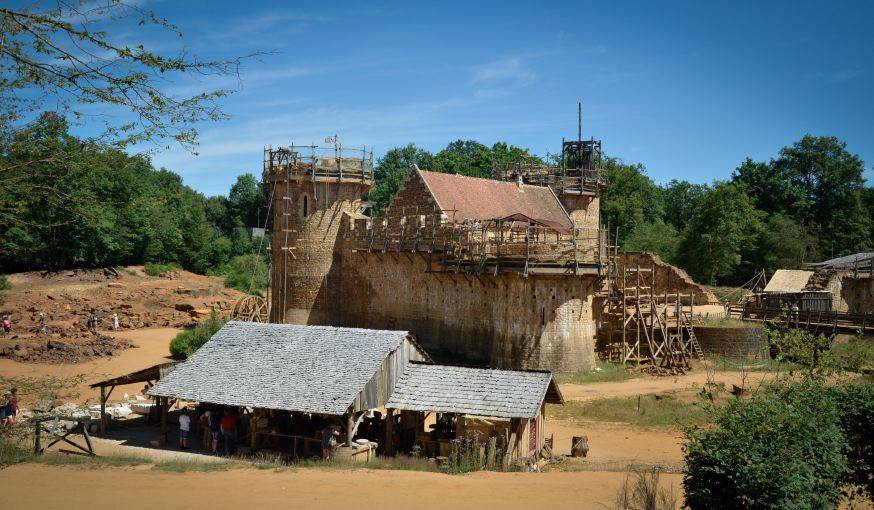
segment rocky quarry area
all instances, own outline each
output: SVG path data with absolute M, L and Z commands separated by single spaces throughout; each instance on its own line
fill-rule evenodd
M 236 301 L 245 295 L 237 290 L 224 288 L 222 278 L 198 275 L 180 270 L 173 270 L 154 277 L 147 276 L 140 265 L 127 268 L 65 271 L 56 273 L 31 272 L 8 275 L 12 288 L 0 294 L 0 316 L 10 316 L 12 330 L 8 335 L 0 336 L 0 356 L 23 362 L 77 362 L 112 355 L 119 350 L 133 346 L 114 335 L 114 315 L 118 315 L 119 330 L 159 327 L 186 328 L 214 313 L 227 315 Z M 97 333 L 89 329 L 88 320 L 92 313 L 97 317 Z M 41 312 L 45 318 L 44 324 L 40 320 Z

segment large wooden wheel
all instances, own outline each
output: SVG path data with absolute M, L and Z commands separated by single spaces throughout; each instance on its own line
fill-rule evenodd
M 269 305 L 265 298 L 253 295 L 249 295 L 238 300 L 234 305 L 231 316 L 233 320 L 249 322 L 260 322 L 264 323 L 269 322 Z

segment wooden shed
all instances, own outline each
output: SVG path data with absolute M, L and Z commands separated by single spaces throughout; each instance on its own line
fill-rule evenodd
M 454 439 L 463 437 L 474 430 L 481 432 L 484 437 L 502 436 L 508 453 L 512 457 L 539 458 L 547 435 L 545 419 L 545 404 L 563 404 L 564 400 L 558 387 L 549 371 L 502 370 L 411 362 L 406 368 L 386 406 L 389 411 L 398 410 L 402 413 L 401 424 L 412 421 L 417 431 L 412 441 L 424 446 L 427 453 L 441 454 Z M 438 416 L 432 433 L 425 433 L 421 426 L 425 416 L 432 413 Z M 451 417 L 446 427 L 441 427 L 441 421 L 447 414 Z M 416 413 L 417 419 L 405 420 L 403 414 Z
M 310 420 L 314 417 L 342 417 L 348 444 L 367 411 L 383 407 L 395 388 L 396 381 L 411 361 L 430 361 L 429 357 L 415 342 L 411 334 L 405 331 L 395 331 L 263 323 L 229 322 L 193 355 L 149 390 L 148 395 L 254 410 L 253 421 L 266 420 L 281 412 L 290 413 L 302 420 Z M 315 440 L 310 431 L 306 434 L 291 429 L 283 431 L 276 425 L 265 426 L 253 424 L 250 440 L 254 448 L 259 436 L 292 438 L 296 447 L 299 441 L 306 443 Z

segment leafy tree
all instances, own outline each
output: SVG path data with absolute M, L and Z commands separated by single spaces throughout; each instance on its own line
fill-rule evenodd
M 368 197 L 373 203 L 372 211 L 376 214 L 384 210 L 400 186 L 407 174 L 415 164 L 422 169 L 430 169 L 433 165 L 433 157 L 431 153 L 411 143 L 403 147 L 392 148 L 384 155 L 378 159 L 374 171 L 375 184 Z
M 756 209 L 742 188 L 734 184 L 726 182 L 717 182 L 704 196 L 684 234 L 680 248 L 682 264 L 697 280 L 709 283 L 713 282 L 718 278 L 728 278 L 741 263 L 744 248 L 753 244 L 757 238 L 762 227 L 762 213 Z
M 707 190 L 707 186 L 700 184 L 694 184 L 687 181 L 679 181 L 675 179 L 662 188 L 662 192 L 664 199 L 664 210 L 665 216 L 664 221 L 672 226 L 678 231 L 682 231 L 692 218 L 697 207 Z
M 250 172 L 237 177 L 236 181 L 232 186 L 228 195 L 227 208 L 230 221 L 232 225 L 240 224 L 244 227 L 262 227 L 265 223 L 267 207 L 267 198 L 262 187 L 256 178 Z
M 434 156 L 431 170 L 446 173 L 452 173 L 476 177 L 490 178 L 494 161 L 490 149 L 481 143 L 471 140 L 457 140 L 450 143 Z
M 671 224 L 667 224 L 659 219 L 652 222 L 646 222 L 636 225 L 624 240 L 623 249 L 627 251 L 655 253 L 663 260 L 669 263 L 675 263 L 680 240 L 678 232 Z
M 601 213 L 604 224 L 610 227 L 612 237 L 618 227 L 620 244 L 624 243 L 623 239 L 640 224 L 647 222 L 652 222 L 664 219 L 664 204 L 660 190 L 646 174 L 642 165 L 638 164 L 625 164 L 620 159 L 605 157 L 602 162 L 610 183 L 601 200 Z
M 806 228 L 794 221 L 791 217 L 779 213 L 769 217 L 766 222 L 756 246 L 757 256 L 755 266 L 766 270 L 769 274 L 780 268 L 801 268 L 803 263 L 818 260 L 819 258 L 817 239 Z

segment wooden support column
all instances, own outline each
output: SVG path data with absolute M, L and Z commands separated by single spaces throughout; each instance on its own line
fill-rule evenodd
M 160 400 L 161 424 L 161 439 L 162 443 L 166 443 L 168 438 L 168 424 L 167 420 L 168 410 L 168 403 L 169 399 L 166 397 L 160 397 L 159 402 Z
M 346 427 L 347 437 L 346 441 L 347 445 L 351 447 L 353 438 L 354 430 L 354 424 L 355 422 L 351 406 L 346 415 Z
M 100 397 L 100 421 L 99 428 L 101 436 L 105 435 L 106 408 L 106 402 L 108 397 L 105 386 L 101 386 L 100 389 L 101 396 Z
M 385 427 L 386 431 L 385 448 L 385 454 L 389 456 L 394 454 L 393 449 L 393 432 L 394 412 L 394 408 L 388 408 L 386 414 L 386 422 Z

